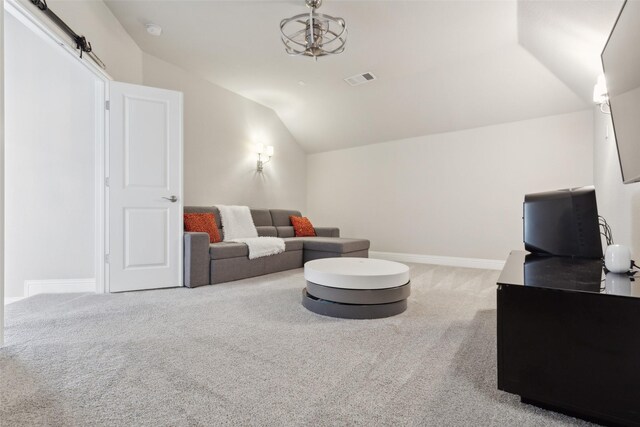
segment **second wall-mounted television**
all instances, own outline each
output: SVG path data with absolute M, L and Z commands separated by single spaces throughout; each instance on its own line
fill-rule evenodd
M 622 175 L 623 183 L 640 182 L 640 1 L 634 0 L 629 0 L 624 3 L 601 56 L 609 96 L 609 100 Z

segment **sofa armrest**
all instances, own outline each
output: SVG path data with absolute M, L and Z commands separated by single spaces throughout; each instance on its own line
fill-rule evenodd
M 184 286 L 191 288 L 209 284 L 210 259 L 209 250 L 209 246 L 210 238 L 208 233 L 198 232 L 184 232 Z
M 333 227 L 314 227 L 317 236 L 320 237 L 340 237 L 340 233 L 339 228 Z

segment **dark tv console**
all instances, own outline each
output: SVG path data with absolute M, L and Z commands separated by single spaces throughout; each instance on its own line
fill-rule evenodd
M 497 283 L 497 347 L 498 389 L 520 395 L 521 401 L 606 425 L 640 426 L 640 280 L 621 286 L 606 286 L 601 260 L 535 256 L 523 251 L 512 251 Z

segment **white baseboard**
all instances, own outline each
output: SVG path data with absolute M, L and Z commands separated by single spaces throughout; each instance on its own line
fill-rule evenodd
M 391 252 L 369 251 L 369 257 L 401 262 L 442 265 L 449 266 L 472 268 L 498 270 L 502 270 L 505 264 L 505 260 L 497 260 L 470 258 L 450 257 L 401 253 Z
M 24 280 L 24 296 L 29 297 L 37 294 L 48 293 L 67 293 L 90 292 L 96 292 L 96 282 L 94 278 L 90 278 L 86 279 L 74 279 L 52 280 Z
M 7 305 L 20 300 L 24 299 L 24 297 L 5 297 L 4 300 L 4 305 Z

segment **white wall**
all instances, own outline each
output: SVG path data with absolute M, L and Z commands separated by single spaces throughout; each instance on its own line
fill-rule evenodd
M 93 82 L 85 74 L 79 78 L 80 66 L 66 74 L 56 67 L 65 61 L 58 46 L 51 44 L 42 57 L 28 49 L 30 45 L 39 43 L 29 34 L 24 42 L 19 38 L 11 53 L 7 51 L 8 62 L 14 71 L 7 79 L 14 95 L 7 94 L 7 107 L 12 118 L 6 133 L 13 132 L 13 143 L 9 141 L 6 172 L 7 210 L 6 260 L 10 268 L 6 270 L 5 296 L 10 299 L 23 296 L 24 280 L 44 281 L 37 284 L 39 290 L 59 288 L 55 283 L 61 280 L 70 289 L 91 289 L 91 281 L 95 280 L 93 246 L 95 232 L 93 218 L 94 189 L 93 126 L 90 122 L 94 111 L 83 102 L 94 104 Z M 107 65 L 107 73 L 117 81 L 142 84 L 142 52 L 102 1 L 79 1 L 49 0 L 48 6 L 76 32 L 87 37 L 96 53 Z M 35 18 L 72 46 L 73 42 L 28 0 L 16 0 Z M 72 58 L 68 57 L 64 66 L 73 68 Z M 73 283 L 71 279 L 81 279 L 80 283 Z M 41 43 L 36 51 L 45 49 Z M 20 80 L 9 83 L 10 78 Z
M 4 5 L 0 3 L 0 348 L 4 343 L 4 260 L 5 250 L 4 227 L 4 132 L 4 48 Z
M 94 52 L 107 66 L 106 72 L 115 80 L 135 84 L 142 84 L 142 51 L 128 34 L 103 1 L 97 0 L 80 1 L 76 0 L 48 0 L 47 3 L 51 10 L 70 26 L 78 35 L 84 35 L 91 44 Z M 67 36 L 28 0 L 17 0 L 37 19 L 53 31 L 61 36 L 62 40 L 70 40 Z
M 71 69 L 66 73 L 53 72 L 63 60 L 57 46 L 37 54 L 32 49 L 40 49 L 32 35 L 25 35 L 25 41 L 20 40 L 7 55 L 13 71 L 6 79 L 13 92 L 7 97 L 13 129 L 8 129 L 7 200 L 7 247 L 6 298 L 22 297 L 25 280 L 93 279 L 93 224 L 84 220 L 93 217 L 93 134 L 89 133 L 91 109 L 70 107 L 93 100 L 93 95 L 79 88 L 88 82 Z M 76 31 L 89 39 L 95 51 L 107 65 L 107 72 L 116 80 L 180 90 L 185 93 L 185 203 L 192 204 L 234 203 L 260 207 L 287 207 L 304 210 L 306 201 L 306 156 L 273 111 L 225 90 L 187 72 L 148 55 L 144 55 L 145 74 L 143 79 L 143 54 L 102 1 L 70 1 L 50 0 L 48 5 Z M 276 154 L 262 175 L 255 172 L 255 157 L 251 150 L 257 141 L 276 146 Z M 35 18 L 60 34 L 55 26 L 27 0 L 18 0 Z M 45 121 L 34 122 L 34 115 Z
M 522 204 L 524 195 L 528 193 L 593 184 L 592 153 L 593 127 L 591 111 L 574 113 L 455 132 L 420 137 L 349 149 L 308 155 L 308 213 L 314 225 L 339 225 L 343 236 L 363 237 L 371 239 L 371 250 L 437 256 L 504 260 L 510 250 L 522 248 Z
M 144 84 L 184 92 L 184 156 L 185 160 L 184 171 L 185 205 L 240 204 L 254 207 L 306 209 L 306 155 L 277 116 L 274 111 L 211 83 L 189 72 L 145 53 L 143 57 Z M 271 162 L 265 165 L 263 174 L 256 172 L 256 156 L 252 150 L 257 142 L 275 146 L 275 154 Z
M 9 14 L 5 15 L 5 55 L 6 161 L 5 165 L 6 217 L 6 298 L 23 296 L 25 280 L 94 279 L 95 195 L 94 194 L 96 78 L 81 64 L 53 42 L 38 36 Z
M 102 1 L 48 0 L 49 6 L 78 33 L 86 36 L 91 43 L 95 52 L 107 65 L 107 71 L 115 80 L 184 91 L 185 107 L 185 204 L 235 203 L 259 207 L 288 207 L 304 210 L 306 201 L 306 165 L 305 154 L 273 111 L 213 84 L 180 68 L 143 53 Z M 254 143 L 259 140 L 276 148 L 276 154 L 262 174 L 255 173 L 255 157 L 251 151 Z M 59 33 L 55 26 L 27 0 L 18 0 L 40 21 Z
M 604 216 L 611 227 L 615 243 L 623 244 L 629 246 L 637 260 L 640 255 L 640 183 L 628 184 L 623 184 L 614 135 L 612 129 L 611 116 L 601 113 L 599 108 L 594 108 L 594 177 L 598 202 L 598 207 L 600 215 Z

